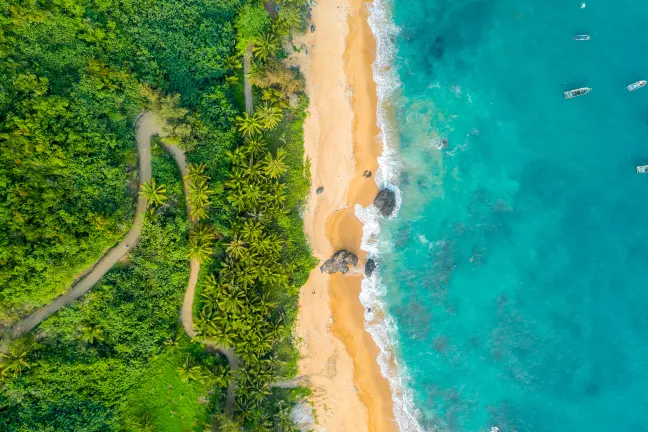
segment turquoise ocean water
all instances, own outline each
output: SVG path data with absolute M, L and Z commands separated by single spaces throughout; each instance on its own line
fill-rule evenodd
M 378 180 L 398 190 L 402 202 L 395 218 L 380 220 L 366 236 L 365 245 L 379 262 L 377 273 L 365 284 L 364 305 L 382 303 L 392 324 L 390 336 L 376 324 L 373 333 L 384 347 L 386 335 L 396 342 L 396 360 L 404 377 L 391 377 L 397 391 L 397 412 L 402 430 L 487 431 L 496 425 L 501 432 L 648 431 L 648 176 L 635 174 L 635 165 L 648 164 L 648 87 L 629 94 L 624 86 L 648 76 L 648 2 L 635 0 L 589 1 L 584 9 L 579 0 L 379 0 L 371 11 L 383 62 L 391 62 L 391 72 L 377 66 L 378 85 L 394 107 L 387 153 Z M 563 91 L 584 86 L 592 87 L 592 93 L 572 100 L 563 99 Z M 591 34 L 591 42 L 573 41 L 576 33 Z M 391 20 L 399 30 L 382 28 Z

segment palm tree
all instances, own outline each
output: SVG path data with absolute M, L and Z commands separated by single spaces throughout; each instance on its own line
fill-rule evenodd
M 249 394 L 252 399 L 258 403 L 263 401 L 267 395 L 271 394 L 269 389 L 267 383 L 262 382 L 255 380 L 248 388 Z
M 232 347 L 234 344 L 234 339 L 229 331 L 220 327 L 214 332 L 214 334 L 212 338 L 214 342 L 218 345 L 228 348 Z
M 90 344 L 94 344 L 95 341 L 104 341 L 103 334 L 103 330 L 99 327 L 92 325 L 87 326 L 82 326 L 82 339 Z
M 161 98 L 160 101 L 159 113 L 162 118 L 167 119 L 183 119 L 188 112 L 186 109 L 179 107 L 180 103 L 180 94 L 175 94 L 173 95 L 168 95 Z
M 250 414 L 254 410 L 255 404 L 249 397 L 246 393 L 241 393 L 240 397 L 237 396 L 235 402 L 235 409 L 239 412 L 242 419 L 246 419 Z M 237 394 L 239 389 L 241 387 L 237 387 Z
M 214 230 L 211 226 L 207 225 L 200 225 L 192 230 L 190 236 L 204 240 L 212 240 L 216 238 L 216 234 Z
M 188 258 L 196 260 L 201 263 L 209 257 L 213 252 L 213 246 L 212 241 L 215 237 L 215 233 L 211 227 L 205 225 L 201 225 L 193 229 L 190 234 Z
M 260 135 L 256 135 L 246 139 L 243 147 L 242 148 L 244 152 L 254 160 L 262 153 L 265 147 L 265 143 L 263 139 Z M 252 164 L 252 161 L 248 163 Z
M 262 82 L 264 77 L 265 71 L 260 62 L 252 61 L 249 69 L 245 76 L 249 81 L 252 85 L 257 85 Z
M 220 299 L 218 295 L 214 294 L 210 294 L 206 295 L 205 292 L 201 293 L 204 298 L 203 303 L 203 310 L 209 314 L 213 314 L 215 312 L 219 311 L 220 307 Z
M 168 340 L 164 342 L 164 346 L 165 345 L 168 347 L 178 348 L 180 344 L 179 336 L 176 334 L 173 338 Z
M 243 172 L 244 174 L 249 180 L 254 181 L 258 180 L 259 178 L 263 178 L 264 172 L 263 165 L 259 163 L 255 163 L 257 164 L 252 164 L 245 168 Z M 248 181 L 243 185 L 243 189 L 245 189 L 249 186 L 253 184 Z
M 256 241 L 260 238 L 263 232 L 263 227 L 260 223 L 252 221 L 246 221 L 240 231 L 242 239 L 249 242 Z
M 254 299 L 254 308 L 262 315 L 268 315 L 270 311 L 278 305 L 274 302 L 270 301 L 267 292 L 262 295 Z
M 250 116 L 247 112 L 240 116 L 236 117 L 239 132 L 240 132 L 247 136 L 251 136 L 261 133 L 263 124 L 257 115 Z
M 278 411 L 275 417 L 274 421 L 277 432 L 293 432 L 294 428 L 291 417 L 291 411 L 289 406 L 281 399 L 277 404 Z
M 155 428 L 154 424 L 148 413 L 145 413 L 139 417 L 141 418 L 132 421 L 132 427 L 138 432 L 154 432 Z
M 264 161 L 264 172 L 269 176 L 274 179 L 278 178 L 282 175 L 288 170 L 288 166 L 283 162 L 286 154 L 284 149 L 278 149 L 276 158 L 272 158 L 272 154 L 268 153 Z
M 246 164 L 248 159 L 243 147 L 237 147 L 233 152 L 227 151 L 226 154 L 230 161 L 234 167 L 239 167 Z
M 301 21 L 301 15 L 298 9 L 294 7 L 281 7 L 278 13 L 278 17 L 277 19 L 279 27 L 283 33 L 290 33 L 292 29 L 296 29 L 300 25 Z
M 241 192 L 237 192 L 239 193 L 230 194 L 227 196 L 227 200 L 231 202 L 233 206 L 237 208 L 240 211 L 244 208 L 246 204 L 245 200 L 245 196 L 246 195 Z
M 235 75 L 233 75 L 225 78 L 225 82 L 230 85 L 234 85 L 238 84 L 239 81 L 239 77 Z
M 157 185 L 155 180 L 153 177 L 150 182 L 146 182 L 142 184 L 139 193 L 141 197 L 145 198 L 148 202 L 148 204 L 154 207 L 162 205 L 166 201 L 167 197 L 165 194 L 166 192 L 166 185 Z
M 286 99 L 284 93 L 277 89 L 270 87 L 263 89 L 261 99 L 266 102 L 270 103 L 271 105 L 276 106 L 281 109 L 285 109 L 289 106 Z
M 211 203 L 208 198 L 215 193 L 211 190 L 205 179 L 197 179 L 196 181 L 188 183 L 190 207 L 191 208 L 190 215 L 192 219 L 199 220 L 203 219 L 207 217 L 207 209 Z
M 249 430 L 252 432 L 272 432 L 273 430 L 272 428 L 273 424 L 271 419 L 271 415 L 266 411 L 260 410 L 254 410 L 251 417 L 251 421 L 253 424 L 252 429 Z
M 4 377 L 8 377 L 10 376 L 15 377 L 22 373 L 26 369 L 31 368 L 27 360 L 27 352 L 25 348 L 21 346 L 15 346 L 8 351 L 10 352 L 0 354 L 0 376 Z
M 208 203 L 209 197 L 215 193 L 211 190 L 206 180 L 204 179 L 197 179 L 199 180 L 189 183 L 188 187 L 190 195 L 190 200 L 192 204 L 197 203 Z
M 236 313 L 243 309 L 245 305 L 245 294 L 241 291 L 237 291 L 231 290 L 231 291 L 223 293 L 222 299 L 219 305 L 224 312 L 229 313 Z
M 242 426 L 239 424 L 238 420 L 231 418 L 227 415 L 223 413 L 215 414 L 213 423 L 217 426 L 208 425 L 205 429 L 205 432 L 239 432 L 242 430 Z
M 234 70 L 239 70 L 243 68 L 242 59 L 238 56 L 233 55 L 229 57 L 226 61 L 225 65 L 227 69 Z
M 205 378 L 203 371 L 203 368 L 199 365 L 195 365 L 194 360 L 189 356 L 187 356 L 182 366 L 178 367 L 177 370 L 180 377 L 181 381 L 186 382 L 192 381 L 203 382 Z
M 211 378 L 214 385 L 221 387 L 227 387 L 229 384 L 231 379 L 230 374 L 230 368 L 226 366 L 222 365 L 217 365 L 212 368 L 211 373 Z
M 201 263 L 202 263 L 213 254 L 213 247 L 212 242 L 208 240 L 203 238 L 195 237 L 189 239 L 189 251 L 187 257 L 192 260 L 196 260 Z
M 204 284 L 203 282 L 204 288 L 203 292 L 204 291 L 214 291 L 217 287 L 217 282 L 214 276 L 214 275 L 209 274 L 205 279 Z
M 248 183 L 244 185 L 244 189 L 243 191 L 246 196 L 246 201 L 247 207 L 254 207 L 254 204 L 258 202 L 261 198 L 262 191 L 260 185 L 253 183 Z
M 208 206 L 203 203 L 195 203 L 197 204 L 192 204 L 190 211 L 190 217 L 194 220 L 198 221 L 206 219 L 208 215 Z
M 253 50 L 254 56 L 260 60 L 264 61 L 275 54 L 279 47 L 279 42 L 276 36 L 272 33 L 269 32 L 264 34 L 259 38 L 255 42 Z
M 185 179 L 187 182 L 194 183 L 200 180 L 206 181 L 210 178 L 204 174 L 207 167 L 205 163 L 196 164 L 192 164 L 188 164 L 187 169 L 187 173 Z
M 226 252 L 231 256 L 238 259 L 242 258 L 245 254 L 247 250 L 246 243 L 240 238 L 235 234 L 231 242 L 227 244 Z
M 263 106 L 257 109 L 256 113 L 266 129 L 272 129 L 278 124 L 282 117 L 281 109 L 266 102 Z

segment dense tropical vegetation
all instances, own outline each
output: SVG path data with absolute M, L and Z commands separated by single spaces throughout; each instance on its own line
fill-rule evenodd
M 278 11 L 262 2 L 243 0 L 68 0 L 55 2 L 0 0 L 0 235 L 0 325 L 5 327 L 66 291 L 76 277 L 129 230 L 138 193 L 148 200 L 150 208 L 138 246 L 87 295 L 46 320 L 32 334 L 6 345 L 0 359 L 0 430 L 78 431 L 141 430 L 295 430 L 289 412 L 303 390 L 272 388 L 271 382 L 295 376 L 297 355 L 292 335 L 298 292 L 314 263 L 304 237 L 300 215 L 309 184 L 303 157 L 302 125 L 307 103 L 299 72 L 283 65 L 284 43 L 293 33 L 304 31 L 309 10 L 305 0 L 281 0 Z M 137 158 L 132 121 L 145 108 L 165 119 L 165 135 L 154 140 L 153 179 L 137 188 Z M 195 306 L 197 337 L 191 342 L 183 333 L 177 316 L 188 278 L 188 258 L 203 263 Z M 162 143 L 173 143 L 183 148 L 190 163 L 186 177 L 181 179 L 172 159 L 162 151 Z M 245 76 L 253 85 L 254 114 L 249 114 L 243 103 L 242 56 L 250 56 L 251 66 Z M 231 371 L 225 358 L 213 354 L 212 346 L 233 348 L 241 369 Z M 236 379 L 235 415 L 224 414 L 226 387 Z M 184 200 L 183 181 L 190 194 Z

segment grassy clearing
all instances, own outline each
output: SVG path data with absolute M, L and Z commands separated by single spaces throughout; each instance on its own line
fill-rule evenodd
M 127 430 L 135 430 L 132 426 L 133 421 L 141 421 L 146 412 L 155 432 L 179 432 L 202 431 L 210 416 L 210 402 L 215 399 L 217 403 L 223 393 L 218 387 L 214 390 L 212 385 L 195 381 L 183 382 L 180 378 L 178 371 L 188 355 L 200 354 L 203 350 L 198 345 L 189 343 L 185 336 L 179 347 L 171 347 L 154 360 L 139 386 L 128 394 L 122 408 Z

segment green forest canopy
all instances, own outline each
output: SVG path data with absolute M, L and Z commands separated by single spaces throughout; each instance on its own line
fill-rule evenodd
M 15 0 L 0 0 L 0 179 L 0 326 L 9 324 L 33 308 L 44 305 L 68 289 L 74 278 L 127 231 L 132 221 L 136 188 L 137 160 L 131 123 L 144 104 L 139 87 L 142 82 L 166 92 L 182 94 L 184 104 L 200 111 L 201 131 L 198 144 L 217 151 L 210 166 L 215 174 L 225 172 L 224 151 L 232 146 L 235 139 L 231 126 L 234 113 L 228 95 L 230 91 L 221 79 L 227 71 L 226 59 L 234 52 L 234 30 L 231 24 L 241 3 L 236 0 L 207 0 L 188 2 L 148 0 L 141 1 L 77 0 L 50 2 Z
M 260 272 L 275 272 L 250 285 L 236 312 L 227 311 L 238 326 L 225 328 L 213 312 L 197 322 L 229 336 L 237 348 L 252 340 L 238 381 L 236 418 L 228 420 L 251 430 L 293 430 L 284 402 L 293 403 L 299 391 L 269 388 L 270 380 L 289 378 L 295 371 L 296 352 L 290 331 L 296 314 L 298 289 L 314 264 L 304 238 L 300 213 L 309 183 L 304 171 L 302 125 L 307 105 L 298 73 L 282 65 L 281 39 L 305 28 L 308 9 L 303 0 L 283 0 L 277 16 L 269 18 L 260 2 L 239 0 L 140 0 L 0 0 L 0 249 L 0 329 L 66 291 L 74 279 L 130 228 L 137 191 L 137 162 L 132 121 L 144 107 L 152 107 L 151 94 L 179 95 L 177 112 L 186 112 L 169 123 L 178 143 L 186 149 L 189 162 L 202 165 L 213 194 L 205 223 L 222 239 L 204 260 L 197 309 L 210 308 L 206 300 L 225 295 L 222 284 L 210 285 L 210 276 L 224 276 L 223 265 L 242 263 L 226 249 L 251 219 L 262 225 L 267 239 L 283 247 L 281 259 Z M 188 386 L 182 392 L 196 396 L 211 386 L 216 391 L 184 407 L 185 415 L 196 419 L 222 412 L 227 375 L 221 360 L 205 353 L 204 348 L 178 338 L 178 312 L 187 278 L 188 230 L 180 184 L 168 162 L 153 167 L 153 177 L 166 186 L 167 201 L 150 214 L 140 242 L 128 262 L 112 270 L 89 295 L 51 317 L 36 330 L 36 338 L 19 341 L 27 366 L 0 381 L 0 426 L 6 430 L 162 430 L 174 430 L 173 409 L 147 405 L 143 392 L 163 392 L 149 384 L 154 377 L 172 381 L 179 377 Z M 242 109 L 235 101 L 241 93 L 240 54 L 247 45 L 254 51 L 251 75 L 258 114 L 250 119 L 264 143 L 258 156 L 247 160 L 274 180 L 266 183 L 236 172 L 247 167 L 234 155 L 245 139 L 236 118 Z M 272 214 L 263 215 L 257 207 L 244 208 L 236 204 L 235 195 L 257 196 L 257 204 L 276 203 Z M 270 326 L 256 319 L 260 310 L 271 315 Z M 268 248 L 245 240 L 242 248 Z M 216 335 L 209 329 L 201 336 L 209 341 Z M 167 364 L 179 364 L 176 378 Z M 289 93 L 299 102 L 289 107 Z M 170 362 L 155 361 L 161 355 Z M 195 431 L 204 425 L 192 424 Z

